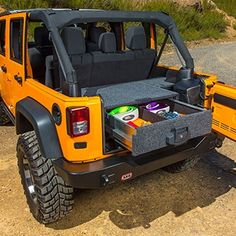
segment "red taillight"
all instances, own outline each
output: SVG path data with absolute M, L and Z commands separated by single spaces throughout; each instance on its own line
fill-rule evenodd
M 78 108 L 72 107 L 74 108 L 67 108 L 67 129 L 68 133 L 71 137 L 75 137 L 88 134 L 89 132 L 89 108 L 87 107 L 76 107 Z

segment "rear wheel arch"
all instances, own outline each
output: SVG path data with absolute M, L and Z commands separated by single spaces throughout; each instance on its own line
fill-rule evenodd
M 16 124 L 16 133 L 18 134 L 22 134 L 27 132 L 35 130 L 34 129 L 34 128 L 32 124 L 21 112 L 17 112 L 17 118 L 18 122 Z
M 39 103 L 33 99 L 28 97 L 20 101 L 16 105 L 16 133 L 19 135 L 31 131 L 35 131 L 39 144 L 42 154 L 45 158 L 56 159 L 62 158 L 63 156 L 59 140 L 56 129 L 55 124 L 49 111 L 43 106 Z

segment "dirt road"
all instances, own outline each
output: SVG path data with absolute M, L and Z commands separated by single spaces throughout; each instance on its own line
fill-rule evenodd
M 214 44 L 208 46 L 197 48 L 190 50 L 195 62 L 196 71 L 205 72 L 215 74 L 217 74 L 220 79 L 221 80 L 233 85 L 236 86 L 236 59 L 235 61 L 236 55 L 236 42 L 230 42 L 226 43 Z M 176 64 L 176 61 L 179 61 L 177 57 L 170 54 L 171 55 L 166 54 L 163 58 L 161 62 L 170 65 L 180 65 L 180 63 Z
M 178 174 L 170 174 L 160 170 L 144 176 L 122 185 L 117 185 L 105 190 L 83 191 L 76 193 L 74 210 L 68 217 L 59 222 L 46 227 L 36 222 L 29 212 L 21 186 L 16 164 L 15 149 L 17 139 L 13 127 L 0 127 L 0 235 L 7 235 L 182 235 L 236 235 L 236 157 L 236 144 L 226 139 L 224 147 L 217 151 L 206 155 L 193 170 Z M 236 85 L 236 42 L 195 49 L 192 52 L 196 60 L 196 66 L 202 70 L 217 73 L 226 82 Z M 166 55 L 165 59 L 172 62 L 171 55 Z

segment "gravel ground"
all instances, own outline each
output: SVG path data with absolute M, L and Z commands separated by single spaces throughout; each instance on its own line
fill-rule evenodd
M 230 42 L 226 43 L 215 44 L 203 47 L 195 48 L 191 50 L 191 54 L 194 59 L 195 63 L 196 71 L 208 73 L 213 74 L 217 74 L 220 80 L 232 85 L 236 86 L 236 42 Z M 177 57 L 172 55 L 171 53 L 163 56 L 161 63 L 175 66 L 177 61 L 179 61 Z
M 170 174 L 160 170 L 153 172 L 122 185 L 117 185 L 105 190 L 89 190 L 76 192 L 74 210 L 68 217 L 57 223 L 46 226 L 38 224 L 31 215 L 26 204 L 17 170 L 15 153 L 16 139 L 13 127 L 0 127 L 0 223 L 1 235 L 182 235 L 236 235 L 236 170 L 236 162 L 235 143 L 226 140 L 223 148 L 208 154 L 200 161 L 194 169 L 178 174 Z M 209 46 L 192 50 L 196 63 L 197 68 L 203 71 L 217 73 L 221 79 L 228 83 L 236 85 L 236 42 Z M 167 55 L 164 60 L 174 61 L 171 55 Z

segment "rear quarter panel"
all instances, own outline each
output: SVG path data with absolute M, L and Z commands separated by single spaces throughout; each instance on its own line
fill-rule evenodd
M 103 155 L 102 115 L 102 106 L 100 97 L 86 97 L 74 98 L 68 97 L 43 85 L 36 81 L 32 79 L 27 79 L 24 84 L 23 95 L 20 95 L 17 100 L 19 101 L 25 97 L 30 97 L 32 98 L 44 106 L 51 113 L 53 104 L 56 103 L 60 108 L 62 115 L 62 121 L 60 125 L 56 125 L 56 127 L 64 157 L 69 161 L 76 162 L 87 162 L 96 160 L 107 157 Z M 67 134 L 66 111 L 66 107 L 77 107 L 79 106 L 86 106 L 89 108 L 90 116 L 90 130 L 89 134 L 80 137 L 72 138 Z M 74 142 L 87 142 L 87 148 L 81 149 L 74 149 Z

